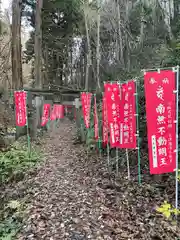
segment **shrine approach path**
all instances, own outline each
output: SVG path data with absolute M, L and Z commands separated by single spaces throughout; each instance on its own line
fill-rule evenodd
M 27 216 L 23 224 L 23 228 L 18 239 L 32 239 L 37 240 L 41 239 L 48 240 L 86 240 L 90 239 L 95 240 L 116 240 L 130 239 L 134 240 L 139 239 L 161 239 L 164 233 L 164 239 L 171 240 L 174 233 L 169 233 L 174 231 L 166 230 L 166 226 L 160 224 L 157 218 L 149 219 L 149 207 L 147 210 L 147 204 L 151 201 L 150 197 L 145 200 L 141 191 L 138 195 L 140 203 L 137 207 L 136 197 L 131 194 L 132 202 L 127 201 L 129 195 L 128 188 L 133 189 L 132 184 L 126 180 L 122 185 L 118 193 L 111 185 L 106 167 L 106 157 L 99 159 L 97 153 L 88 157 L 84 146 L 79 144 L 77 145 L 73 144 L 76 131 L 75 125 L 71 122 L 66 120 L 58 124 L 60 125 L 53 130 L 47 138 L 44 147 L 43 145 L 45 159 L 37 173 L 31 180 L 31 195 L 27 212 Z

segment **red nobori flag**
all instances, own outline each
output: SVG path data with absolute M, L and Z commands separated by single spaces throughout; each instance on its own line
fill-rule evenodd
M 105 91 L 105 96 L 107 105 L 107 109 L 108 121 L 110 132 L 110 143 L 111 147 L 119 147 L 120 145 L 120 123 L 119 125 L 120 119 L 120 95 L 119 84 L 117 83 L 108 84 L 110 83 L 104 85 Z
M 91 104 L 91 100 L 92 94 L 91 93 L 87 93 L 83 92 L 85 93 L 81 93 L 81 98 L 82 106 L 84 121 L 86 128 L 89 128 L 90 126 L 90 114 Z
M 96 100 L 96 96 L 94 96 L 94 129 L 95 139 L 98 140 L 99 139 L 98 128 L 98 122 L 97 107 Z
M 102 141 L 104 146 L 106 146 L 108 142 L 108 120 L 107 109 L 106 98 L 104 94 L 103 98 L 102 111 Z
M 53 121 L 57 119 L 57 105 L 54 105 L 50 115 L 50 120 Z
M 26 97 L 27 95 L 25 91 L 15 91 L 14 95 L 15 101 L 15 110 L 16 122 L 16 126 L 21 126 L 21 127 L 26 125 L 27 114 L 26 103 Z
M 121 85 L 121 97 L 120 116 L 120 146 L 121 148 L 134 149 L 136 148 L 136 114 L 135 116 L 136 110 L 136 100 L 135 96 L 136 88 L 134 80 L 130 81 Z
M 174 171 L 176 167 L 176 158 L 175 154 L 176 144 L 176 125 L 175 127 L 176 111 L 175 113 L 176 106 L 175 95 L 173 91 L 175 90 L 175 74 L 173 71 L 166 70 L 159 72 L 146 72 L 144 77 L 145 85 L 146 108 L 148 139 L 150 170 L 150 174 L 160 174 Z
M 49 104 L 44 104 L 43 109 L 43 114 L 42 119 L 41 126 L 45 126 L 47 123 L 49 119 L 49 114 L 51 105 Z
M 62 105 L 56 105 L 56 115 L 57 119 L 61 119 L 64 118 L 64 106 Z

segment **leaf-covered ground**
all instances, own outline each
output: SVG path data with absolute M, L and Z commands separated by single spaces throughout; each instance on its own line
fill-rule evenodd
M 153 189 L 150 185 L 146 185 L 139 187 L 137 183 L 130 182 L 124 178 L 118 181 L 110 180 L 106 167 L 106 158 L 98 159 L 97 154 L 87 158 L 83 145 L 73 145 L 73 135 L 75 132 L 75 127 L 67 121 L 60 124 L 47 140 L 44 146 L 45 161 L 39 169 L 37 175 L 32 176 L 27 180 L 30 187 L 27 191 L 27 196 L 29 196 L 29 206 L 22 231 L 18 238 L 20 240 L 24 239 L 65 240 L 84 240 L 89 239 L 96 240 L 117 240 L 127 239 L 131 240 L 141 239 L 146 240 L 151 239 L 158 240 L 162 239 L 169 240 L 174 240 L 180 238 L 180 229 L 163 218 L 155 211 L 156 206 L 163 202 L 164 199 L 159 192 Z

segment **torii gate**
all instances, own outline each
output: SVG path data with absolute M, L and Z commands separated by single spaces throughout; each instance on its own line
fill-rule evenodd
M 35 108 L 36 110 L 39 114 L 35 115 L 39 118 L 36 120 L 40 123 L 40 115 L 41 110 L 44 103 L 57 104 L 57 103 L 61 104 L 65 106 L 69 106 L 70 105 L 75 107 L 76 111 L 76 120 L 77 128 L 82 130 L 80 132 L 81 137 L 80 135 L 82 141 L 85 141 L 85 135 L 83 130 L 81 126 L 81 120 L 80 120 L 82 115 L 80 107 L 81 105 L 80 98 L 80 94 L 82 90 L 76 89 L 72 89 L 68 87 L 62 86 L 57 86 L 56 88 L 52 87 L 49 87 L 45 89 L 29 88 L 24 88 L 24 90 L 28 92 L 28 107 L 30 112 Z

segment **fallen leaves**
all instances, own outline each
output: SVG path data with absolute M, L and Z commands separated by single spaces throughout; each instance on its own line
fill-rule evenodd
M 105 159 L 99 159 L 96 155 L 87 157 L 86 152 L 82 145 L 74 145 L 72 141 L 74 130 L 74 126 L 68 122 L 64 122 L 60 124 L 55 133 L 52 133 L 44 148 L 47 160 L 39 169 L 38 174 L 30 179 L 31 189 L 29 194 L 30 198 L 30 204 L 21 234 L 18 238 L 22 240 L 28 239 L 73 240 L 84 240 L 88 239 L 97 240 L 141 240 L 139 239 L 173 240 L 180 235 L 180 228 L 171 224 L 161 216 L 157 214 L 155 210 L 157 205 L 164 201 L 164 197 L 160 195 L 159 191 L 147 184 L 140 187 L 136 182 L 126 180 L 122 177 L 118 180 L 110 180 L 107 171 Z

